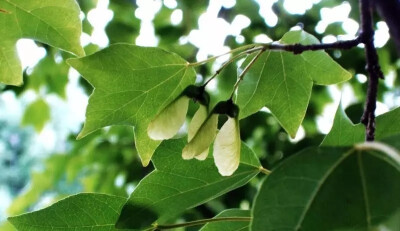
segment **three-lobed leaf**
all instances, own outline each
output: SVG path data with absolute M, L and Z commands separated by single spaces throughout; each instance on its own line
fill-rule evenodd
M 345 70 L 338 64 L 324 51 L 310 51 L 297 55 L 283 51 L 265 51 L 252 66 L 246 74 L 238 90 L 237 103 L 241 109 L 240 117 L 243 118 L 255 113 L 265 106 L 269 109 L 289 135 L 294 137 L 304 118 L 311 95 L 313 84 L 328 85 L 342 82 L 351 78 L 351 74 Z M 320 42 L 315 37 L 301 30 L 287 32 L 279 42 L 283 44 L 315 44 Z M 243 66 L 246 65 L 254 58 L 254 54 L 245 60 Z
M 160 141 L 152 140 L 147 133 L 148 124 L 165 106 L 181 94 L 184 89 L 195 81 L 195 73 L 193 68 L 183 59 L 177 55 L 158 48 L 142 47 L 125 44 L 116 44 L 94 54 L 81 58 L 68 60 L 69 64 L 83 75 L 93 86 L 94 90 L 89 100 L 84 127 L 77 138 L 81 138 L 103 127 L 114 125 L 125 125 L 134 126 L 136 148 L 144 165 L 148 165 L 152 156 Z
M 330 132 L 326 136 L 321 145 L 322 146 L 349 146 L 359 142 L 362 142 L 365 138 L 365 126 L 361 124 L 354 125 L 345 113 L 344 109 L 340 106 L 339 106 L 335 115 L 334 122 Z M 400 116 L 400 107 L 395 109 L 381 115 L 376 118 L 376 127 L 375 136 L 376 140 L 380 140 L 400 133 L 400 123 L 396 122 Z
M 286 160 L 272 172 L 264 182 L 256 198 L 252 212 L 253 218 L 251 226 L 252 230 L 372 230 L 378 226 L 385 227 L 389 230 L 396 230 L 391 224 L 392 221 L 400 218 L 400 185 L 394 182 L 400 182 L 400 154 L 392 148 L 381 143 L 364 143 L 351 148 L 309 148 Z
M 226 193 L 245 184 L 260 172 L 260 164 L 255 154 L 247 147 L 243 143 L 241 153 L 241 162 L 239 167 L 233 175 L 228 177 L 221 176 L 216 168 L 211 154 L 209 154 L 207 159 L 203 161 L 193 160 L 183 160 L 181 156 L 182 149 L 186 143 L 184 138 L 177 140 L 169 140 L 162 143 L 157 150 L 152 160 L 156 169 L 142 180 L 131 195 L 127 203 L 123 208 L 117 224 L 117 228 L 146 228 L 155 222 L 161 224 L 177 216 L 187 209 L 197 206 Z
M 15 46 L 18 39 L 23 38 L 28 38 L 51 45 L 80 56 L 84 55 L 84 51 L 80 44 L 81 27 L 81 21 L 79 17 L 80 11 L 79 7 L 75 0 L 53 1 L 55 0 L 0 0 L 0 60 L 0 82 L 11 85 L 22 85 L 22 70 Z
M 102 194 L 82 193 L 64 199 L 44 209 L 34 212 L 12 217 L 8 219 L 19 231 L 55 231 L 53 230 L 68 231 L 76 230 L 83 231 L 87 230 L 96 231 L 117 231 L 114 227 L 122 207 L 126 201 L 126 198 Z

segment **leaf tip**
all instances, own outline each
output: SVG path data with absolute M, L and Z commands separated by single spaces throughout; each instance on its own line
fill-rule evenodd
M 13 217 L 8 217 L 7 220 L 8 222 L 16 228 L 17 228 L 15 221 L 17 218 L 16 216 L 11 216 Z
M 141 162 L 143 167 L 147 167 L 149 165 L 151 158 L 141 158 Z
M 83 129 L 78 135 L 76 138 L 76 140 L 80 140 L 86 136 L 87 135 L 86 131 L 85 133 Z
M 295 127 L 291 127 L 283 126 L 283 124 L 281 124 L 281 125 L 288 134 L 292 140 L 293 139 L 296 137 L 298 130 L 301 125 L 301 121 L 299 125 Z

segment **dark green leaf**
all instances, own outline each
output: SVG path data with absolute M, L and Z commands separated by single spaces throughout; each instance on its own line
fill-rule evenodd
M 72 230 L 81 231 L 108 231 L 117 230 L 114 227 L 120 211 L 126 200 L 125 198 L 102 194 L 91 194 L 85 193 L 69 197 L 54 204 L 47 208 L 31 213 L 24 214 L 19 216 L 12 217 L 8 219 L 19 231 L 52 231 L 57 230 L 74 231 Z
M 191 160 L 183 160 L 181 156 L 182 150 L 185 144 L 185 139 L 169 140 L 162 143 L 154 155 L 153 160 L 156 170 L 143 179 L 132 194 L 123 209 L 117 224 L 118 228 L 146 228 L 155 222 L 161 224 L 178 215 L 187 209 L 197 206 L 245 184 L 260 172 L 260 164 L 254 153 L 244 144 L 242 144 L 241 155 L 241 162 L 238 169 L 232 176 L 224 177 L 219 174 L 211 154 L 205 161 Z
M 389 226 L 389 221 L 398 217 L 400 205 L 400 184 L 395 182 L 400 182 L 400 154 L 392 148 L 381 143 L 363 143 L 351 148 L 334 149 L 330 148 L 319 149 L 315 148 L 309 148 L 288 159 L 275 169 L 264 182 L 255 201 L 253 212 L 253 221 L 251 225 L 252 230 L 305 230 L 309 231 L 318 230 L 372 230 L 378 226 L 385 227 L 389 230 L 397 230 Z

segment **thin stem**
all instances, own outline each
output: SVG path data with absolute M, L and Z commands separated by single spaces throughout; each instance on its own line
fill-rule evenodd
M 383 74 L 379 65 L 378 56 L 376 49 L 374 45 L 374 34 L 372 14 L 372 9 L 370 0 L 360 0 L 361 24 L 362 31 L 360 35 L 361 39 L 365 46 L 366 64 L 367 62 L 366 68 L 369 74 L 368 88 L 367 93 L 367 97 L 364 112 L 361 121 L 366 127 L 366 141 L 373 141 L 375 138 L 375 113 L 377 97 L 379 78 L 383 78 Z
M 254 48 L 240 52 L 240 53 L 234 56 L 222 65 L 209 79 L 205 82 L 203 86 L 205 86 L 217 76 L 218 76 L 223 69 L 224 69 L 230 64 L 236 60 L 244 55 L 253 53 L 254 52 L 263 49 L 263 47 L 254 47 Z
M 241 51 L 251 49 L 258 45 L 256 44 L 250 44 L 248 45 L 242 46 L 231 50 L 228 52 L 215 56 L 209 58 L 205 60 L 193 63 L 190 63 L 189 66 L 195 66 L 193 67 L 199 66 L 206 63 L 213 61 L 218 58 L 226 55 Z
M 266 174 L 264 175 L 268 175 L 272 172 L 271 171 L 261 166 L 259 169 L 261 173 Z
M 243 79 L 245 75 L 251 67 L 257 60 L 265 50 L 265 48 L 262 48 L 255 56 L 248 64 L 242 72 L 239 77 L 233 88 L 233 90 L 231 94 L 230 99 L 232 99 L 236 90 L 238 87 L 240 83 Z
M 200 225 L 212 222 L 231 221 L 235 222 L 246 221 L 251 221 L 251 217 L 221 217 L 219 218 L 215 218 L 205 219 L 194 221 L 184 223 L 165 225 L 157 225 L 155 230 L 166 230 L 178 228 L 183 227 L 187 227 Z

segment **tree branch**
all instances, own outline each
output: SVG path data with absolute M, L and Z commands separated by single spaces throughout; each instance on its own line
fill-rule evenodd
M 366 68 L 369 74 L 368 88 L 367 93 L 367 97 L 364 112 L 361 121 L 366 127 L 366 141 L 373 141 L 375 136 L 375 114 L 377 95 L 378 86 L 379 78 L 383 78 L 383 74 L 379 65 L 377 52 L 374 43 L 374 31 L 373 26 L 372 13 L 371 0 L 360 0 L 361 24 L 361 32 L 360 37 L 365 46 L 366 64 L 367 62 Z
M 361 43 L 361 39 L 362 38 L 358 37 L 356 39 L 343 41 L 339 41 L 332 43 L 310 44 L 312 45 L 292 44 L 276 44 L 274 43 L 265 45 L 266 49 L 271 50 L 280 50 L 292 52 L 295 54 L 300 54 L 305 51 L 327 50 L 328 49 L 339 49 L 343 50 L 346 49 L 350 49 L 356 46 Z

